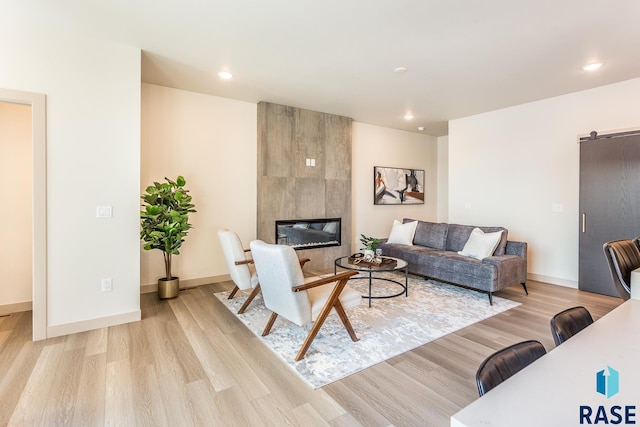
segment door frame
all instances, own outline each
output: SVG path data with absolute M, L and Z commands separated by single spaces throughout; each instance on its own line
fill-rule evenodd
M 32 335 L 34 341 L 47 339 L 47 204 L 46 189 L 47 185 L 46 174 L 46 96 L 41 94 L 0 88 L 0 101 L 19 104 L 30 105 L 32 113 L 31 125 L 32 129 L 32 247 Z

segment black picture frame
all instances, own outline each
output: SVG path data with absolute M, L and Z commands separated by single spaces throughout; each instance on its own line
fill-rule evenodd
M 373 183 L 373 191 L 374 205 L 407 205 L 424 204 L 425 175 L 425 171 L 421 169 L 374 166 Z

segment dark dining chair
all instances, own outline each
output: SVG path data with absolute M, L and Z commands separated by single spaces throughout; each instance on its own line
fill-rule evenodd
M 585 328 L 593 323 L 593 319 L 588 310 L 585 307 L 580 306 L 569 308 L 558 313 L 551 319 L 550 324 L 551 330 L 556 346 L 561 344 Z
M 532 340 L 528 340 L 511 345 L 496 352 L 485 359 L 480 365 L 476 373 L 476 379 L 479 395 L 482 396 L 492 389 L 541 357 L 547 353 L 544 347 L 539 341 Z
M 624 300 L 628 300 L 631 294 L 630 285 L 631 272 L 640 266 L 640 249 L 632 239 L 623 239 L 607 242 L 602 246 L 609 266 L 614 285 L 618 293 Z

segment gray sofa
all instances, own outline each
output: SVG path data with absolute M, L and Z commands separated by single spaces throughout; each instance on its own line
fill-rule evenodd
M 503 231 L 500 241 L 492 256 L 480 260 L 458 254 L 463 248 L 475 226 L 418 221 L 413 241 L 413 246 L 386 243 L 386 238 L 380 246 L 383 255 L 400 258 L 408 261 L 409 272 L 429 278 L 478 290 L 488 293 L 490 305 L 492 302 L 492 293 L 515 284 L 521 284 L 528 296 L 526 285 L 527 267 L 527 242 L 507 241 L 508 230 L 502 227 L 477 227 L 486 233 L 490 232 Z M 415 220 L 404 218 L 403 224 Z

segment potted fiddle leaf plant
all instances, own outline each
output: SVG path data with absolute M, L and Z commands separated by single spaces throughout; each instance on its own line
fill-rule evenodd
M 189 214 L 196 212 L 194 204 L 188 190 L 184 188 L 186 182 L 183 176 L 178 176 L 175 181 L 165 178 L 166 182 L 160 183 L 156 182 L 146 188 L 145 193 L 141 196 L 142 208 L 140 213 L 141 221 L 141 228 L 140 237 L 144 242 L 144 250 L 158 249 L 163 253 L 165 268 L 165 277 L 158 280 L 158 294 L 161 299 L 178 297 L 179 287 L 179 278 L 172 275 L 172 255 L 178 255 L 185 238 L 192 227 L 189 223 Z
M 364 247 L 361 249 L 364 250 L 365 260 L 369 259 L 373 259 L 375 256 L 375 251 L 378 246 L 382 241 L 378 238 L 365 236 L 364 234 L 361 234 L 360 241 Z

